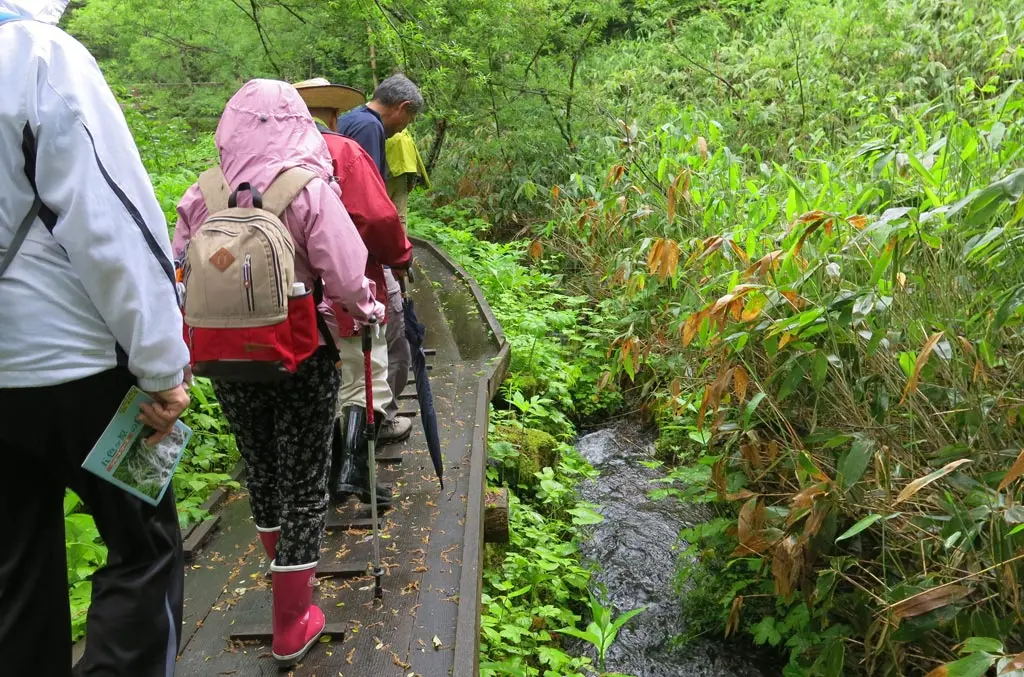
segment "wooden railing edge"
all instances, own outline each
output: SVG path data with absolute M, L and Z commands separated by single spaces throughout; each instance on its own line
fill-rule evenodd
M 484 319 L 488 325 L 499 350 L 479 380 L 476 397 L 466 518 L 462 552 L 462 565 L 459 589 L 459 606 L 457 616 L 452 677 L 476 677 L 479 673 L 479 646 L 481 615 L 480 603 L 481 597 L 484 548 L 484 496 L 486 489 L 487 440 L 489 424 L 489 406 L 507 373 L 511 358 L 511 349 L 503 330 L 477 283 L 467 271 L 431 240 L 409 236 L 414 245 L 430 250 L 454 274 L 467 284 Z

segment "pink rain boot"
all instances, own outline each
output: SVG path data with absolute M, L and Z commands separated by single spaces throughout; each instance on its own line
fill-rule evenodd
M 256 528 L 261 542 L 264 548 L 268 558 L 272 562 L 276 557 L 276 546 L 280 536 L 281 528 L 280 526 L 269 528 L 261 527 L 257 525 Z
M 321 635 L 325 626 L 325 618 L 322 610 L 312 604 L 312 595 L 317 562 L 293 566 L 280 567 L 273 561 L 271 565 L 272 583 L 272 599 L 273 633 L 272 652 L 280 667 L 287 668 L 300 661 Z

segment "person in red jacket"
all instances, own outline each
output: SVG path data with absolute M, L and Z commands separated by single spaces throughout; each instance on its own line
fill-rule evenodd
M 331 131 L 336 124 L 338 112 L 361 103 L 363 96 L 357 90 L 316 79 L 295 84 L 315 119 L 331 154 L 335 176 L 340 184 L 343 204 L 354 222 L 369 253 L 365 276 L 375 282 L 378 300 L 387 305 L 388 293 L 383 268 L 406 269 L 411 265 L 412 248 L 396 208 L 388 196 L 386 186 L 372 158 L 357 142 Z M 332 464 L 329 486 L 332 500 L 339 501 L 355 494 L 362 503 L 370 503 L 367 441 L 364 432 L 366 412 L 362 353 L 359 326 L 350 316 L 342 314 L 338 317 L 341 379 L 338 408 L 341 414 L 334 438 Z M 388 350 L 385 334 L 382 330 L 374 339 L 371 354 L 375 421 L 385 421 L 385 408 L 392 402 L 392 394 L 387 382 L 388 368 Z M 392 497 L 390 491 L 378 485 L 377 501 L 380 506 L 390 504 Z

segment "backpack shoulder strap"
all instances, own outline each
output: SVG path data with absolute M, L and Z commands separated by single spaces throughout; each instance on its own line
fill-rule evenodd
M 316 174 L 311 170 L 300 167 L 294 167 L 279 174 L 263 194 L 263 208 L 280 217 L 295 198 L 299 195 L 309 182 L 316 178 Z
M 228 208 L 228 203 L 231 192 L 220 166 L 214 166 L 202 173 L 198 179 L 198 186 L 206 204 L 208 216 Z

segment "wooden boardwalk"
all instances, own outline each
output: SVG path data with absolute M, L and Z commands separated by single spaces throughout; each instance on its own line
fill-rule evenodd
M 427 327 L 428 362 L 445 462 L 445 490 L 439 490 L 417 416 L 413 418 L 413 434 L 407 442 L 378 450 L 385 459 L 400 451 L 402 460 L 378 463 L 380 481 L 391 483 L 400 497 L 396 507 L 381 515 L 383 564 L 385 569 L 383 604 L 373 602 L 372 578 L 365 576 L 372 551 L 369 511 L 352 502 L 332 510 L 323 547 L 316 599 L 327 616 L 329 638 L 316 645 L 290 675 L 326 677 L 409 677 L 477 677 L 483 533 L 482 529 L 488 405 L 508 368 L 508 344 L 474 281 L 429 242 L 416 241 L 416 283 L 409 288 L 419 318 Z M 268 563 L 257 541 L 244 490 L 230 495 L 220 504 L 217 523 L 186 568 L 185 620 L 177 674 L 181 677 L 282 675 L 270 655 L 270 599 Z M 414 397 L 403 397 L 401 409 L 411 414 L 419 408 Z

